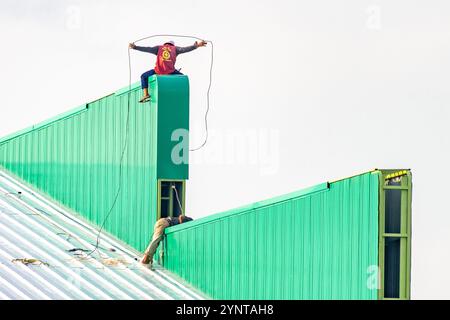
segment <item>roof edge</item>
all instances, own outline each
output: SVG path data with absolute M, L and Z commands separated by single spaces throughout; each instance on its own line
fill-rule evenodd
M 77 107 L 53 117 L 38 123 L 29 127 L 12 133 L 0 138 L 0 145 L 8 141 L 18 137 L 26 134 L 30 132 L 44 127 L 49 125 L 53 123 L 70 117 L 85 111 L 88 107 L 88 102 Z
M 131 91 L 133 91 L 140 88 L 140 84 L 139 82 L 135 82 L 128 86 L 122 87 L 122 88 L 117 90 L 114 94 L 117 96 L 118 96 L 122 95 Z
M 135 90 L 140 89 L 140 82 L 136 82 L 122 88 L 110 94 L 104 96 L 100 98 L 83 104 L 77 107 L 70 110 L 57 115 L 48 119 L 26 128 L 16 131 L 5 136 L 0 138 L 0 144 L 6 143 L 10 140 L 21 136 L 26 134 L 30 132 L 44 127 L 54 123 L 58 121 L 63 120 L 70 117 L 80 113 L 84 111 L 89 108 L 89 104 L 91 104 L 99 100 L 112 95 L 119 96 L 131 91 Z M 149 82 L 157 81 L 157 75 L 153 75 L 149 80 Z
M 349 179 L 355 177 L 370 173 L 376 173 L 380 171 L 379 169 L 375 168 L 370 170 L 369 170 L 359 173 L 344 177 L 345 178 L 342 178 L 330 181 L 330 183 L 335 183 L 340 181 Z
M 235 215 L 241 214 L 247 211 L 264 207 L 277 203 L 285 201 L 296 198 L 299 198 L 323 191 L 327 191 L 329 188 L 329 183 L 325 182 L 314 186 L 286 194 L 278 196 L 265 200 L 252 203 L 247 205 L 221 212 L 198 219 L 191 222 L 167 228 L 165 233 L 168 234 L 190 228 L 200 225 L 208 223 Z

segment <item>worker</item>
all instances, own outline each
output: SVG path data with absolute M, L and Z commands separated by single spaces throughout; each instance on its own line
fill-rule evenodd
M 166 42 L 161 46 L 145 47 L 137 46 L 133 43 L 129 43 L 129 48 L 132 49 L 157 55 L 157 61 L 154 69 L 144 72 L 141 76 L 141 86 L 143 90 L 143 96 L 139 102 L 141 103 L 146 102 L 151 98 L 148 91 L 148 81 L 149 77 L 155 74 L 162 75 L 181 75 L 182 73 L 175 68 L 176 59 L 178 55 L 192 51 L 199 47 L 203 47 L 206 46 L 206 41 L 196 41 L 193 45 L 185 47 L 176 47 L 173 41 Z
M 149 263 L 151 268 L 153 261 L 153 257 L 160 242 L 163 238 L 165 228 L 172 226 L 188 222 L 193 220 L 192 218 L 182 215 L 176 217 L 168 217 L 159 219 L 155 224 L 152 239 L 149 245 L 145 251 L 140 263 L 148 265 Z

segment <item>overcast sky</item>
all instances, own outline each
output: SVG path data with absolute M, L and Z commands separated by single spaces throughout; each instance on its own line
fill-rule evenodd
M 411 168 L 414 174 L 412 298 L 450 298 L 450 212 L 447 200 L 450 156 L 450 2 L 443 0 L 411 1 L 388 0 L 240 1 L 175 0 L 171 1 L 100 1 L 2 0 L 0 6 L 0 37 L 1 41 L 0 72 L 1 103 L 0 136 L 13 132 L 110 93 L 126 85 L 128 80 L 127 42 L 150 35 L 164 33 L 194 35 L 212 40 L 216 49 L 209 121 L 210 137 L 207 147 L 193 155 L 187 194 L 187 212 L 195 218 L 375 168 Z M 193 146 L 202 142 L 210 47 L 181 56 L 177 65 L 191 78 L 191 139 Z M 140 73 L 154 67 L 154 56 L 132 52 L 133 80 L 138 81 Z M 178 45 L 190 45 L 193 41 L 175 39 Z M 239 136 L 241 146 L 234 143 Z M 158 44 L 151 41 L 142 44 Z

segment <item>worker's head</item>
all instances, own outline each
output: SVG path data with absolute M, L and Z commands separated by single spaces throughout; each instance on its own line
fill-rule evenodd
M 165 42 L 164 45 L 168 45 L 166 44 L 174 46 L 175 45 L 174 41 L 170 40 L 172 41 Z
M 180 224 L 183 223 L 188 222 L 193 220 L 192 218 L 182 215 L 181 214 L 178 218 Z

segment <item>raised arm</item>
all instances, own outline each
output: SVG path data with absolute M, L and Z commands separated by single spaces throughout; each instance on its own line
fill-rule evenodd
M 157 55 L 159 47 L 160 46 L 149 47 L 145 47 L 137 46 L 133 43 L 130 43 L 129 46 L 129 48 L 139 51 L 144 52 L 151 53 L 155 55 Z
M 193 45 L 185 47 L 176 47 L 176 51 L 177 55 L 189 52 L 195 50 L 196 48 L 206 46 L 206 42 L 204 41 L 202 41 L 198 42 L 198 41 L 193 44 Z

